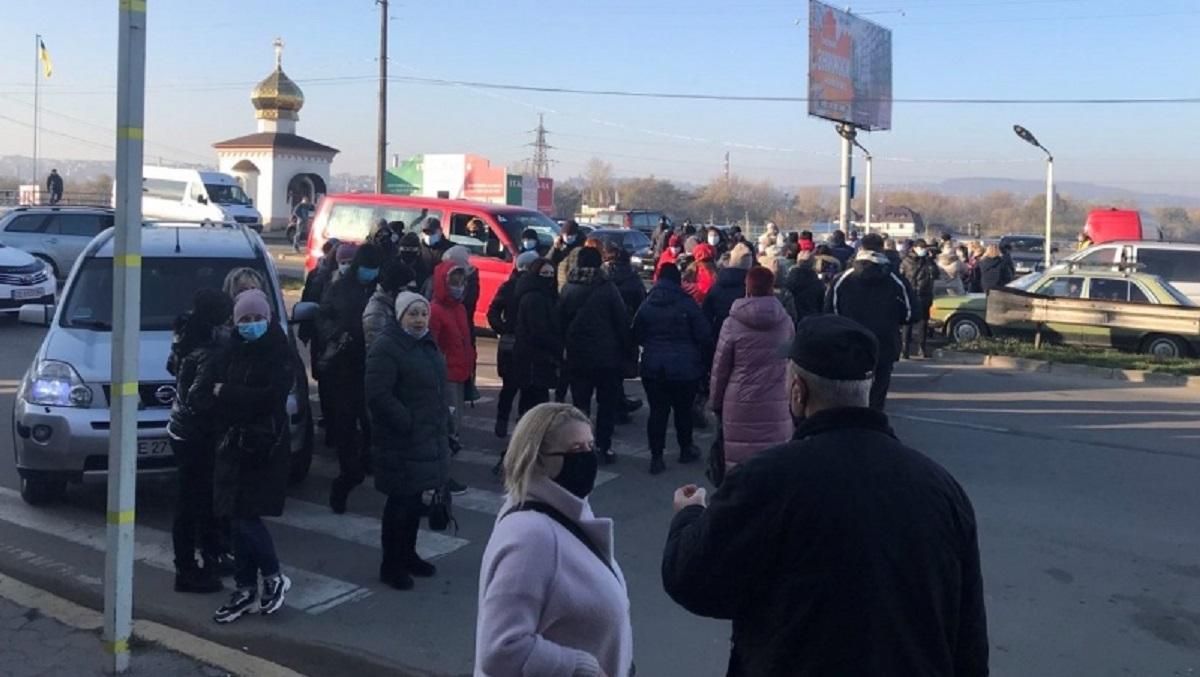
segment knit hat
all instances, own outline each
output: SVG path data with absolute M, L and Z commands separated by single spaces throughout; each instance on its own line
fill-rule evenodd
M 397 294 L 394 307 L 397 319 L 400 319 L 412 304 L 417 303 L 424 303 L 427 307 L 429 302 L 420 294 L 409 291 L 403 291 Z
M 216 326 L 222 325 L 230 318 L 232 310 L 232 301 L 222 290 L 210 288 L 202 288 L 197 290 L 193 297 L 192 319 L 207 325 Z
M 272 315 L 269 302 L 265 293 L 258 289 L 248 289 L 238 294 L 234 301 L 233 316 L 235 322 L 250 315 L 258 315 L 270 319 Z
M 749 269 L 746 279 L 746 292 L 748 297 L 763 297 L 773 295 L 774 289 L 775 275 L 770 269 L 760 266 Z
M 695 247 L 692 253 L 695 261 L 700 262 L 711 261 L 715 259 L 716 255 L 716 249 L 707 243 L 703 243 Z
M 670 263 L 666 263 L 659 268 L 658 273 L 658 280 L 669 280 L 678 284 L 682 284 L 682 277 L 679 268 L 674 264 Z
M 469 250 L 465 247 L 461 245 L 456 245 L 446 250 L 442 257 L 442 261 L 449 261 L 454 263 L 456 267 L 465 269 L 469 272 L 473 270 L 469 262 Z
M 539 258 L 538 252 L 534 251 L 526 251 L 517 256 L 515 262 L 515 268 L 519 271 L 526 271 L 532 262 Z
M 730 253 L 730 260 L 729 267 L 748 270 L 753 266 L 754 260 L 754 255 L 748 246 L 744 243 L 739 243 L 733 247 Z
M 602 263 L 602 256 L 599 250 L 588 248 L 581 248 L 579 252 L 576 264 L 578 268 L 585 269 L 597 269 L 601 267 Z
M 353 260 L 358 249 L 358 245 L 353 243 L 343 243 L 338 246 L 335 254 L 336 260 L 339 264 L 344 263 L 349 263 Z

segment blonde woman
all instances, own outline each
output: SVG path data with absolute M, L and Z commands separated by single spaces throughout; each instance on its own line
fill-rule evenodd
M 613 555 L 613 521 L 594 516 L 587 498 L 594 487 L 599 461 L 589 419 L 573 406 L 556 402 L 535 406 L 520 419 L 502 462 L 507 496 L 486 549 L 481 566 L 474 673 L 476 677 L 521 675 L 527 677 L 597 676 L 626 677 L 632 674 L 632 634 L 626 583 Z

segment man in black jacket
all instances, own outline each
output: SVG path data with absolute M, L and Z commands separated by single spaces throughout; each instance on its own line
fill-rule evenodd
M 496 362 L 498 374 L 502 380 L 502 385 L 497 402 L 497 412 L 494 432 L 498 438 L 506 438 L 508 434 L 508 426 L 513 404 L 520 387 L 513 373 L 513 351 L 515 344 L 518 309 L 516 295 L 516 290 L 520 277 L 524 275 L 530 265 L 539 258 L 536 249 L 523 252 L 516 258 L 514 268 L 508 280 L 501 284 L 487 310 L 488 323 L 498 337 Z
M 857 321 L 873 332 L 879 344 L 878 357 L 871 389 L 870 406 L 880 411 L 884 409 L 894 363 L 899 357 L 900 329 L 911 321 L 913 300 L 910 288 L 899 274 L 891 270 L 889 261 L 882 253 L 864 249 L 857 254 L 851 268 L 840 274 L 830 287 L 825 300 L 825 312 L 843 316 Z
M 903 357 L 910 360 L 914 341 L 917 341 L 917 351 L 920 358 L 927 357 L 927 341 L 929 312 L 933 302 L 934 286 L 940 272 L 925 240 L 917 239 L 901 263 L 901 273 L 911 288 L 915 302 L 912 311 L 912 321 L 906 327 L 903 333 Z
M 626 309 L 619 290 L 603 275 L 601 254 L 596 248 L 582 248 L 579 254 L 576 268 L 562 291 L 558 305 L 559 325 L 562 331 L 566 353 L 566 367 L 574 406 L 589 414 L 593 392 L 597 401 L 596 444 L 606 463 L 616 462 L 616 455 L 611 449 L 613 433 L 622 396 L 622 374 L 623 360 L 633 346 Z
M 988 674 L 988 640 L 975 515 L 965 491 L 943 467 L 897 440 L 884 413 L 866 407 L 878 345 L 871 331 L 851 320 L 835 317 L 810 317 L 800 323 L 790 353 L 790 403 L 794 415 L 804 418 L 791 443 L 761 452 L 729 474 L 707 508 L 705 490 L 689 484 L 675 492 L 675 510 L 662 562 L 663 585 L 671 598 L 695 614 L 734 622 L 728 677 L 909 676 L 981 677 Z

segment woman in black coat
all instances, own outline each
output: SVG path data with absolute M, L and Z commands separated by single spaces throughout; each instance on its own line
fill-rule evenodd
M 214 619 L 220 623 L 229 623 L 258 607 L 258 613 L 271 614 L 279 609 L 292 582 L 281 572 L 274 544 L 261 517 L 282 515 L 286 494 L 291 449 L 286 401 L 294 380 L 289 342 L 280 324 L 272 318 L 271 304 L 262 291 L 254 289 L 240 293 L 234 303 L 233 318 L 236 326 L 222 380 L 214 386 L 215 412 L 223 428 L 215 459 L 213 506 L 215 515 L 231 519 L 233 548 L 236 561 L 235 581 L 237 588 L 228 603 L 217 610 Z M 259 593 L 259 575 L 263 578 L 261 600 Z
M 429 331 L 430 305 L 420 294 L 402 291 L 397 297 L 395 307 L 399 325 L 388 326 L 372 345 L 368 354 L 365 382 L 368 409 L 377 433 L 373 438 L 376 488 L 387 497 L 382 519 L 380 580 L 396 589 L 406 590 L 414 587 L 413 576 L 430 577 L 436 573 L 435 567 L 419 557 L 416 551 L 416 540 L 422 509 L 422 492 L 446 487 L 449 479 L 449 413 L 443 399 L 447 381 L 446 363 Z
M 822 313 L 827 289 L 815 271 L 812 260 L 808 258 L 800 261 L 788 271 L 784 287 L 791 293 L 794 306 L 794 318 L 797 323 L 805 317 Z
M 557 317 L 557 293 L 556 270 L 552 262 L 546 259 L 538 259 L 529 266 L 528 272 L 519 279 L 515 293 L 517 312 L 514 331 L 516 338 L 513 353 L 513 377 L 520 389 L 518 417 L 536 405 L 549 401 L 549 390 L 558 385 L 563 347 Z

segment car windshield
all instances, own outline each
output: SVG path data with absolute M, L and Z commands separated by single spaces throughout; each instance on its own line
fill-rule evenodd
M 142 259 L 141 298 L 141 329 L 145 331 L 170 331 L 175 319 L 190 308 L 194 294 L 200 288 L 221 288 L 229 272 L 236 268 L 247 267 L 254 269 L 270 284 L 270 279 L 261 261 L 251 259 L 189 258 L 176 257 Z M 61 326 L 68 328 L 81 328 L 108 331 L 112 329 L 113 263 L 112 258 L 89 258 L 82 265 L 70 285 L 61 317 Z M 274 290 L 266 289 L 268 297 L 275 298 Z
M 1020 277 L 1007 284 L 1006 287 L 1016 289 L 1022 291 L 1029 291 L 1037 282 L 1041 280 L 1044 276 L 1042 272 L 1033 272 Z
M 542 213 L 532 212 L 515 212 L 496 214 L 496 219 L 503 228 L 513 242 L 520 242 L 522 233 L 527 229 L 532 229 L 537 233 L 540 245 L 546 247 L 551 246 L 560 229 L 559 225 Z
M 1027 254 L 1036 253 L 1040 254 L 1044 253 L 1043 240 L 1032 238 L 1018 238 L 1002 238 L 1001 242 L 1001 246 L 1010 246 L 1014 254 Z
M 250 199 L 239 185 L 215 184 L 204 184 L 211 202 L 224 205 L 250 205 Z

